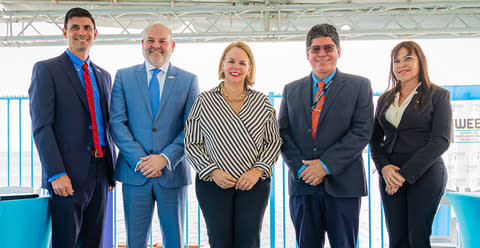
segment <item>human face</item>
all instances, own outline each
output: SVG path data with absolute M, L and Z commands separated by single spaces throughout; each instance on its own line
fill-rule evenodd
M 233 47 L 226 53 L 222 63 L 222 69 L 225 75 L 225 79 L 224 79 L 226 83 L 240 83 L 245 84 L 245 79 L 250 72 L 251 72 L 251 68 L 250 61 L 246 52 L 242 49 L 238 47 Z
M 333 41 L 330 37 L 319 37 L 314 39 L 313 38 L 310 48 L 306 52 L 307 59 L 310 63 L 314 74 L 321 80 L 325 78 L 335 70 L 338 58 L 340 57 L 341 51 L 340 47 L 337 47 Z M 332 45 L 335 48 L 331 49 Z M 322 47 L 321 50 L 317 48 Z
M 73 17 L 67 21 L 67 29 L 63 28 L 62 31 L 65 38 L 68 39 L 69 46 L 69 50 L 74 54 L 83 60 L 87 60 L 89 49 L 92 45 L 97 35 L 97 31 L 95 28 L 93 23 L 90 18 L 86 17 Z
M 418 58 L 413 54 L 409 55 L 406 48 L 401 48 L 398 52 L 397 56 L 393 59 L 393 71 L 397 80 L 398 80 L 403 84 L 413 83 L 414 84 L 418 84 L 419 78 L 419 65 Z
M 158 68 L 166 64 L 169 60 L 174 50 L 175 43 L 172 39 L 172 34 L 170 30 L 165 26 L 161 24 L 154 24 L 147 29 L 145 33 L 145 37 L 142 41 L 142 49 L 145 60 L 155 67 Z

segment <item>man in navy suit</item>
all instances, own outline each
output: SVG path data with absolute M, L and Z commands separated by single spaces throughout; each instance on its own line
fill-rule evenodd
M 168 248 L 183 248 L 184 229 L 187 187 L 191 182 L 190 167 L 186 162 L 184 154 L 184 125 L 190 110 L 199 92 L 197 77 L 193 74 L 172 65 L 169 61 L 171 55 L 175 47 L 171 30 L 161 24 L 153 24 L 146 28 L 142 46 L 145 63 L 119 70 L 116 75 L 112 92 L 110 121 L 112 126 L 112 136 L 120 151 L 114 178 L 123 183 L 122 188 L 126 229 L 127 233 L 127 248 L 146 248 L 155 202 L 162 232 L 164 246 Z
M 352 248 L 356 247 L 361 199 L 367 192 L 362 155 L 362 151 L 370 139 L 373 121 L 373 113 L 372 92 L 369 79 L 341 72 L 336 67 L 337 61 L 341 54 L 338 34 L 334 26 L 327 24 L 320 24 L 311 28 L 307 35 L 306 44 L 306 56 L 312 68 L 312 74 L 285 85 L 279 115 L 279 123 L 280 133 L 283 140 L 282 155 L 289 168 L 290 213 L 296 233 L 296 238 L 300 248 L 323 247 L 325 239 L 326 231 L 332 248 Z
M 90 61 L 89 50 L 97 34 L 95 22 L 91 14 L 86 9 L 74 8 L 66 13 L 63 34 L 68 41 L 68 49 L 60 56 L 36 63 L 33 69 L 31 85 L 29 89 L 31 118 L 34 138 L 42 166 L 42 187 L 48 188 L 51 198 L 52 228 L 52 244 L 54 248 L 93 247 L 101 247 L 104 220 L 106 208 L 108 191 L 114 188 L 113 167 L 116 158 L 113 142 L 109 134 L 108 113 L 111 89 L 111 79 L 109 73 Z

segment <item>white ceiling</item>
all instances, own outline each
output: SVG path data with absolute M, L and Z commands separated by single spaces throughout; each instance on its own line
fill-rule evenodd
M 213 42 L 238 39 L 249 40 L 303 40 L 308 29 L 315 24 L 327 22 L 337 26 L 343 39 L 382 39 L 480 37 L 480 1 L 466 1 L 452 0 L 448 1 L 390 0 L 385 1 L 365 0 L 337 1 L 315 0 L 266 0 L 262 1 L 242 0 L 167 0 L 149 1 L 131 0 L 127 1 L 117 0 L 98 1 L 12 0 L 0 0 L 0 46 L 39 46 L 65 44 L 60 31 L 62 26 L 65 12 L 72 7 L 82 7 L 88 9 L 95 17 L 99 33 L 96 43 L 115 44 L 133 43 L 141 39 L 143 30 L 149 23 L 160 22 L 172 28 L 176 42 L 189 41 Z

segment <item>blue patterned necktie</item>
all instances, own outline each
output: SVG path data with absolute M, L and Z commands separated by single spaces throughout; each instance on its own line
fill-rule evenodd
M 149 89 L 151 106 L 153 114 L 154 118 L 155 117 L 158 109 L 159 103 L 159 84 L 158 80 L 157 75 L 161 70 L 157 68 L 155 68 L 151 70 L 153 73 L 152 77 L 149 83 Z

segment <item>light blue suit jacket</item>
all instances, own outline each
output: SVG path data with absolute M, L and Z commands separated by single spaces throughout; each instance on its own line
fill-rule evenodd
M 190 109 L 199 93 L 197 77 L 193 74 L 178 68 L 170 64 L 166 77 L 157 114 L 153 117 L 149 96 L 146 69 L 144 63 L 117 71 L 112 91 L 110 120 L 112 136 L 120 152 L 115 168 L 114 179 L 123 183 L 135 185 L 142 185 L 148 180 L 140 171 L 134 172 L 134 169 L 141 157 L 153 154 L 164 154 L 170 159 L 172 171 L 167 168 L 163 169 L 162 176 L 152 179 L 157 181 L 164 187 L 173 188 L 191 184 L 190 167 L 187 163 L 184 154 L 184 125 L 189 113 Z

